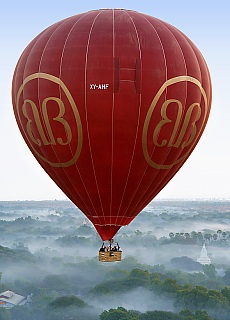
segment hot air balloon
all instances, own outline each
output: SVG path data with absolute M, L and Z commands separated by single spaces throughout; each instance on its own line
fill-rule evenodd
M 210 111 L 211 101 L 211 80 L 207 65 L 201 53 L 188 37 L 171 25 L 156 18 L 135 11 L 122 9 L 101 9 L 75 15 L 52 25 L 40 33 L 25 49 L 18 61 L 13 78 L 12 91 L 12 98 L 15 117 L 23 138 L 37 160 L 46 172 L 66 195 L 88 218 L 94 225 L 102 240 L 111 240 L 121 227 L 129 224 L 164 187 L 171 180 L 187 159 L 197 144 L 205 128 Z

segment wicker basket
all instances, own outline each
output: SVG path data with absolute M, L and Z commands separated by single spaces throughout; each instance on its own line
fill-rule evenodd
M 99 252 L 99 261 L 104 262 L 110 262 L 121 261 L 122 257 L 122 251 L 111 251 L 107 252 Z

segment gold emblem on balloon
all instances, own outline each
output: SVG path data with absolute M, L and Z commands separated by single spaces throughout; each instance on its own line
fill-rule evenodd
M 34 73 L 25 78 L 17 93 L 17 101 L 16 99 L 17 112 L 20 123 L 30 145 L 36 155 L 42 160 L 54 167 L 65 167 L 70 166 L 76 162 L 79 157 L 82 147 L 82 126 L 80 116 L 74 100 L 65 84 L 58 78 L 52 75 L 44 73 Z M 39 101 L 40 107 L 40 112 L 35 102 L 31 99 L 29 97 L 24 99 L 24 92 L 26 85 L 36 79 L 42 79 L 47 80 L 59 86 L 59 91 L 61 90 L 65 95 L 70 106 L 73 112 L 76 124 L 78 139 L 77 145 L 73 148 L 71 144 L 71 158 L 66 161 L 56 161 L 58 162 L 51 161 L 44 156 L 37 147 L 50 146 L 54 148 L 56 145 L 63 146 L 70 145 L 73 137 L 72 128 L 65 117 L 66 107 L 61 97 L 50 96 L 43 99 L 43 101 Z M 57 123 L 64 133 L 65 131 L 65 137 L 59 137 L 54 134 L 51 124 Z M 49 110 L 48 105 L 52 104 L 55 105 L 56 114 L 49 118 Z M 34 129 L 34 128 L 36 128 L 36 134 Z
M 154 168 L 159 169 L 169 169 L 184 160 L 189 154 L 200 132 L 204 126 L 208 110 L 207 96 L 200 82 L 195 78 L 188 76 L 179 76 L 166 81 L 159 90 L 153 100 L 147 113 L 143 128 L 142 139 L 142 147 L 145 158 L 148 164 Z M 154 131 L 152 135 L 153 149 L 151 152 L 148 143 L 148 138 L 150 123 L 157 105 L 162 95 L 167 89 L 168 87 L 181 82 L 189 82 L 195 84 L 200 91 L 204 102 L 204 110 L 202 110 L 200 101 L 195 101 L 188 107 L 186 111 L 184 110 L 182 102 L 177 99 L 168 99 L 164 101 L 160 107 L 160 120 L 155 127 L 150 129 Z M 166 147 L 164 148 L 180 148 L 181 150 L 180 156 L 172 163 L 158 163 L 154 158 L 154 148 L 158 148 Z M 172 105 L 176 106 L 177 113 L 174 119 L 170 118 L 170 108 Z M 170 131 L 167 138 L 162 138 L 160 134 L 163 130 Z M 202 115 L 202 123 L 198 133 L 197 126 L 198 121 L 201 120 Z M 194 110 L 196 115 L 196 117 L 192 116 Z M 187 135 L 188 129 L 191 134 Z M 188 149 L 184 152 L 183 152 L 186 148 Z

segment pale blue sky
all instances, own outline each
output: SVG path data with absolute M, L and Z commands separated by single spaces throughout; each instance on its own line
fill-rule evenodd
M 131 9 L 154 16 L 172 24 L 186 34 L 197 46 L 204 56 L 211 72 L 213 87 L 213 99 L 211 115 L 204 134 L 195 150 L 180 171 L 156 198 L 230 198 L 230 104 L 229 100 L 230 92 L 229 82 L 230 68 L 229 60 L 230 44 L 230 2 L 226 0 L 213 1 L 207 0 L 197 0 L 189 1 L 179 0 L 131 1 L 127 0 L 87 1 L 67 0 L 63 1 L 55 0 L 24 1 L 2 0 L 0 6 L 0 38 L 1 42 L 0 61 L 0 142 L 1 149 L 0 166 L 0 200 L 17 200 L 64 199 L 65 195 L 59 190 L 37 163 L 28 149 L 21 137 L 14 118 L 11 102 L 11 82 L 14 69 L 21 52 L 34 37 L 46 27 L 62 19 L 76 14 L 94 9 L 105 8 L 120 8 Z

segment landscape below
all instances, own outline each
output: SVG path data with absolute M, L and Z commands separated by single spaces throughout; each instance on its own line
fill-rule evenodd
M 0 268 L 1 274 L 0 293 L 11 291 L 27 299 L 27 303 L 7 308 L 2 304 L 0 310 L 0 319 L 7 320 L 19 319 L 48 320 L 70 319 L 111 320 L 118 319 L 127 320 L 171 319 L 186 320 L 207 320 L 212 319 L 229 320 L 230 308 L 230 219 L 230 200 L 155 200 L 128 226 L 121 228 L 115 238 L 122 250 L 123 258 L 121 262 L 105 263 L 98 261 L 98 251 L 102 243 L 93 226 L 77 208 L 70 201 L 0 201 Z M 207 264 L 197 262 L 204 244 L 211 263 Z

